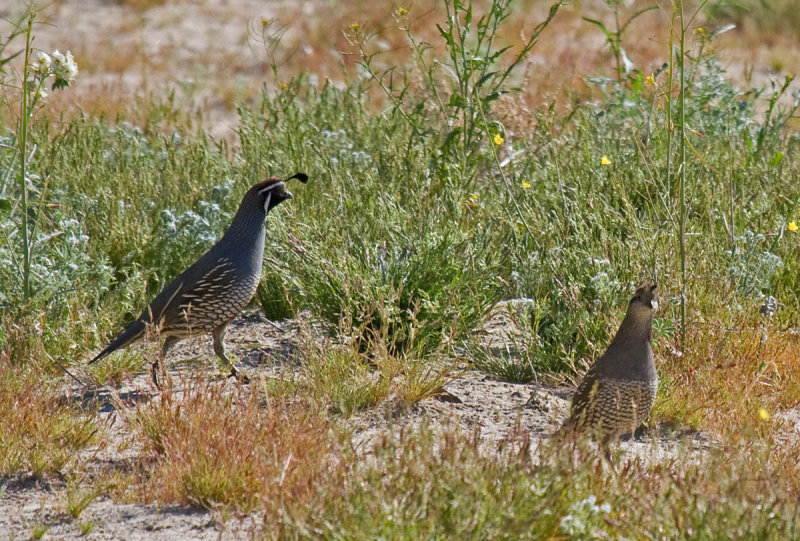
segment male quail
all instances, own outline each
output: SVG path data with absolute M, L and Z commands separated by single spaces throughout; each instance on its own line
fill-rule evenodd
M 602 438 L 602 446 L 606 447 L 620 436 L 633 431 L 647 418 L 655 399 L 657 390 L 657 376 L 651 344 L 651 329 L 654 312 L 657 308 L 656 285 L 645 284 L 638 289 L 629 304 L 625 317 L 607 350 L 586 373 L 573 398 L 570 415 L 560 432 L 581 432 L 587 430 Z
M 159 387 L 158 371 L 164 372 L 163 360 L 170 347 L 180 340 L 202 333 L 212 332 L 214 353 L 231 366 L 231 375 L 238 376 L 237 369 L 225 354 L 224 341 L 226 327 L 246 306 L 256 291 L 260 279 L 265 239 L 265 219 L 268 212 L 283 201 L 293 197 L 286 189 L 285 182 L 277 178 L 270 178 L 255 185 L 246 193 L 232 222 L 224 236 L 206 253 L 162 290 L 143 313 L 89 363 L 95 362 L 143 337 L 148 330 L 164 337 L 165 341 L 151 369 L 154 384 Z M 296 178 L 305 183 L 309 177 L 301 172 L 285 180 Z

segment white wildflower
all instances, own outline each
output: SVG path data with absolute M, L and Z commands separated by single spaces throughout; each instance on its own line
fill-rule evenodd
M 54 69 L 58 69 L 59 66 L 64 66 L 66 63 L 66 58 L 57 48 L 52 54 L 52 58 Z
M 569 537 L 582 539 L 597 538 L 601 535 L 602 529 L 598 526 L 601 522 L 602 516 L 610 513 L 612 509 L 610 504 L 606 502 L 598 506 L 595 495 L 590 495 L 581 501 L 575 502 L 570 506 L 569 513 L 563 516 L 560 523 L 559 528 L 561 532 L 567 534 Z
M 68 82 L 73 81 L 77 75 L 78 71 L 77 65 L 69 49 L 66 54 L 62 54 L 59 50 L 55 50 L 52 54 L 52 63 L 55 74 L 58 79 Z
M 75 61 L 71 51 L 68 50 L 66 53 L 66 60 L 65 77 L 69 82 L 75 79 L 78 73 L 78 69 L 77 62 Z
M 46 53 L 40 50 L 37 54 L 33 61 L 30 65 L 30 71 L 38 74 L 43 78 L 48 76 L 51 68 L 52 62 L 52 58 Z

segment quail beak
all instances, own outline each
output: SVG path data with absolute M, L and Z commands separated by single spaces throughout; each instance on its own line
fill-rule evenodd
M 293 198 L 293 195 L 285 188 L 285 182 L 281 181 L 263 189 L 261 193 L 266 192 L 266 196 L 264 204 L 264 208 L 265 212 L 269 212 L 270 209 L 283 201 Z M 275 199 L 275 203 L 271 205 L 273 197 Z
M 280 200 L 292 199 L 293 195 L 286 189 L 286 185 L 284 181 L 283 181 L 276 184 L 273 190 L 276 190 L 276 194 L 282 199 Z

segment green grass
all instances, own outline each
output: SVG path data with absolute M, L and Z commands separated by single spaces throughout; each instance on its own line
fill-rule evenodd
M 753 26 L 768 31 L 778 31 L 798 35 L 798 28 L 800 28 L 800 17 L 796 9 L 796 5 L 790 0 L 737 0 L 728 2 L 711 2 L 704 8 L 711 21 L 735 24 L 739 27 Z
M 438 539 L 649 538 L 653 537 L 715 539 L 722 537 L 743 537 L 756 539 L 789 538 L 797 534 L 797 503 L 781 485 L 770 488 L 764 478 L 749 476 L 748 471 L 762 471 L 774 476 L 776 463 L 786 467 L 786 451 L 779 457 L 769 450 L 730 449 L 726 454 L 681 464 L 669 460 L 657 464 L 635 461 L 612 473 L 597 455 L 587 454 L 577 467 L 562 449 L 542 450 L 542 464 L 533 464 L 528 456 L 525 436 L 513 435 L 497 449 L 480 449 L 476 438 L 453 429 L 438 437 L 425 427 L 416 433 L 399 433 L 376 443 L 369 460 L 354 461 L 346 472 L 336 474 L 338 482 L 322 483 L 318 499 L 295 508 L 290 503 L 278 527 L 269 522 L 267 528 L 327 539 L 351 538 Z
M 621 83 L 592 78 L 598 99 L 577 108 L 565 119 L 538 112 L 540 130 L 502 144 L 500 156 L 514 153 L 501 178 L 492 164 L 489 131 L 476 124 L 469 147 L 458 145 L 451 129 L 435 130 L 454 111 L 435 105 L 414 109 L 415 124 L 397 107 L 376 114 L 366 106 L 367 86 L 358 82 L 343 90 L 330 85 L 316 91 L 302 76 L 281 92 L 264 94 L 260 107 L 242 110 L 241 147 L 231 160 L 229 150 L 187 130 L 185 119 L 166 102 L 152 105 L 147 125 L 140 129 L 121 120 L 78 118 L 57 133 L 46 123 L 37 124 L 31 136 L 38 150 L 30 167 L 47 183 L 46 202 L 32 189 L 32 206 L 57 201 L 59 206 L 39 207 L 39 242 L 33 256 L 41 293 L 30 303 L 44 314 L 47 330 L 68 323 L 76 354 L 96 348 L 115 330 L 138 314 L 144 301 L 202 252 L 223 231 L 247 186 L 265 175 L 308 171 L 313 182 L 296 190 L 296 200 L 270 217 L 263 286 L 257 298 L 270 316 L 283 317 L 308 309 L 333 332 L 358 333 L 367 350 L 372 336 L 385 332 L 394 354 L 444 352 L 472 332 L 498 299 L 527 296 L 536 302 L 527 322 L 532 338 L 529 350 L 543 369 L 564 370 L 596 352 L 607 339 L 632 287 L 645 276 L 662 277 L 662 295 L 668 299 L 676 293 L 677 180 L 665 180 L 668 149 L 661 92 L 666 84 L 662 73 L 655 88 L 634 77 Z M 740 95 L 711 57 L 690 66 L 686 119 L 699 158 L 686 162 L 689 196 L 688 261 L 692 269 L 692 312 L 699 313 L 720 303 L 752 306 L 763 292 L 773 294 L 794 314 L 798 308 L 790 262 L 798 241 L 785 229 L 800 191 L 782 180 L 795 174 L 798 139 L 781 130 L 786 115 L 776 111 L 766 124 L 755 113 L 757 95 Z M 11 266 L 2 277 L 11 304 L 17 281 Z M 79 331 L 75 313 L 96 325 Z M 63 360 L 64 347 L 49 347 L 49 353 Z M 664 319 L 675 320 L 677 314 L 668 302 Z M 729 209 L 729 190 L 741 204 Z M 13 215 L 5 233 L 13 238 Z M 418 132 L 419 122 L 432 128 Z

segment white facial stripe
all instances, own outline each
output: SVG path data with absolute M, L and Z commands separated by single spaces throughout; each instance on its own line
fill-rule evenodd
M 264 210 L 268 212 L 270 207 L 269 207 L 272 195 L 272 192 L 269 192 L 267 195 L 264 205 Z

